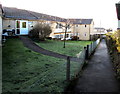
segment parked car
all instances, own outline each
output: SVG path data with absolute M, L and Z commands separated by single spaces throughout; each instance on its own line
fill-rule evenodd
M 65 38 L 65 40 L 71 40 L 73 38 L 67 37 L 69 38 Z M 63 40 L 64 40 L 64 38 L 60 39 Z

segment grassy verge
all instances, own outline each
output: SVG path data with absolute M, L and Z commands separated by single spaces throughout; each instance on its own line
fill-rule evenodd
M 43 42 L 36 42 L 36 44 L 44 48 L 45 49 L 59 53 L 70 56 L 76 57 L 76 53 L 77 54 L 82 51 L 83 47 L 84 47 L 92 42 L 93 41 L 66 41 L 66 48 L 63 48 L 63 43 L 64 45 L 63 41 L 48 40 L 47 40 Z
M 8 39 L 3 48 L 3 53 L 2 51 L 3 57 L 2 55 L 3 60 L 2 67 L 2 76 L 3 92 L 48 92 L 61 92 L 63 91 L 65 86 L 66 86 L 65 76 L 66 72 L 65 70 L 66 66 L 66 60 L 59 59 L 52 57 L 43 55 L 32 51 L 24 47 L 22 43 L 19 39 Z

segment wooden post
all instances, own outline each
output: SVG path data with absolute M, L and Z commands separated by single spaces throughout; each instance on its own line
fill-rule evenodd
M 95 51 L 95 42 L 93 42 L 93 48 Z
M 89 46 L 88 44 L 86 50 L 86 54 L 85 58 L 88 59 L 89 55 Z
M 68 55 L 67 59 L 67 63 L 66 76 L 66 80 L 69 81 L 70 81 L 70 57 Z
M 90 56 L 92 53 L 92 42 L 90 45 Z
M 91 54 L 93 51 L 93 43 L 91 43 Z
M 85 54 L 84 58 L 84 62 L 86 59 L 86 51 L 87 47 L 84 47 Z

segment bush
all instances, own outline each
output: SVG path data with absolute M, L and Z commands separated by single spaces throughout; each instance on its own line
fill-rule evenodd
M 109 52 L 111 56 L 113 64 L 115 68 L 116 72 L 116 76 L 120 81 L 120 30 L 118 30 L 113 33 L 110 32 L 106 34 L 106 39 L 108 47 Z
M 30 29 L 29 36 L 29 37 L 34 39 L 45 40 L 46 37 L 50 37 L 49 36 L 52 31 L 50 26 L 46 24 L 39 23 L 35 25 L 31 31 Z
M 112 40 L 114 40 L 116 43 L 118 52 L 120 52 L 120 30 L 118 30 L 113 33 L 108 33 L 106 34 L 107 38 L 110 38 L 111 36 Z

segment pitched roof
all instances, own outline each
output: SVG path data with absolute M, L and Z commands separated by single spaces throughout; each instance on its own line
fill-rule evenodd
M 22 9 L 14 8 L 7 7 L 3 7 L 4 15 L 6 18 L 22 19 L 35 20 L 40 20 L 44 19 L 42 20 L 54 21 L 58 21 L 63 22 L 67 20 L 59 17 L 58 17 L 44 14 L 35 12 Z
M 90 23 L 94 20 L 92 19 L 69 19 L 71 23 L 76 24 L 92 24 Z
M 35 12 L 31 11 L 27 11 L 31 14 L 34 15 L 37 19 L 41 20 L 41 19 L 49 21 L 54 21 L 65 22 L 66 20 L 66 19 L 58 17 L 45 14 Z
M 26 10 L 19 9 L 15 8 L 9 8 L 11 7 L 7 8 L 9 7 L 3 7 L 4 15 L 6 18 L 10 18 L 19 19 L 32 19 L 30 20 L 38 19 L 36 17 L 32 15 Z
M 7 7 L 3 7 L 4 15 L 5 18 L 22 19 L 29 20 L 41 20 L 54 21 L 63 22 L 67 22 L 69 20 L 71 24 L 91 24 L 91 23 L 93 19 L 66 19 L 59 17 L 49 15 L 36 12 L 26 10 L 22 9 Z

